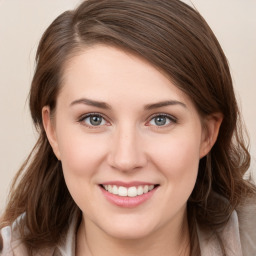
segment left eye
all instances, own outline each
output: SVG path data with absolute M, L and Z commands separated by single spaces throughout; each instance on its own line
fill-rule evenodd
M 149 121 L 150 126 L 151 125 L 156 126 L 165 126 L 171 123 L 171 122 L 175 122 L 177 121 L 173 118 L 165 115 L 158 115 L 154 117 Z
M 81 121 L 85 123 L 87 124 L 85 125 L 92 126 L 101 126 L 106 124 L 106 120 L 100 115 L 96 114 L 92 114 L 85 116 Z

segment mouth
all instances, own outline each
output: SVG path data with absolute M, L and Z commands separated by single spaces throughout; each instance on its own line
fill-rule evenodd
M 111 194 L 122 197 L 136 197 L 146 194 L 155 189 L 160 185 L 158 184 L 153 185 L 151 184 L 146 185 L 132 186 L 128 187 L 116 185 L 108 184 L 100 184 L 101 187 L 106 191 Z

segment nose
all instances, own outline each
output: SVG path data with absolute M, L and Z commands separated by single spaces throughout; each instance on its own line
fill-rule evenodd
M 147 163 L 147 159 L 145 151 L 143 147 L 143 144 L 138 131 L 134 128 L 126 126 L 115 131 L 112 140 L 110 147 L 108 158 L 108 162 L 111 167 L 120 171 L 125 172 L 131 171 L 137 169 L 144 167 Z

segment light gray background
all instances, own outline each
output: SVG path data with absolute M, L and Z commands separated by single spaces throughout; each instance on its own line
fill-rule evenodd
M 11 180 L 26 157 L 32 148 L 36 140 L 36 133 L 32 126 L 27 105 L 27 97 L 34 68 L 34 58 L 37 45 L 43 32 L 47 27 L 61 12 L 74 7 L 81 1 L 77 0 L 0 0 L 0 212 L 3 210 Z M 229 60 L 235 88 L 238 99 L 251 139 L 251 151 L 253 159 L 251 170 L 255 169 L 256 149 L 256 87 L 255 83 L 256 75 L 256 0 L 193 0 L 193 4 L 201 13 L 214 31 L 222 46 Z

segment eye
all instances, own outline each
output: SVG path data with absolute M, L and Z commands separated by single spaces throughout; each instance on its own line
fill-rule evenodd
M 95 113 L 92 113 L 88 114 L 82 117 L 79 121 L 80 122 L 86 125 L 86 126 L 93 127 L 102 126 L 107 124 L 107 123 L 103 116 L 99 114 Z
M 172 117 L 171 115 L 163 114 L 159 114 L 157 115 L 156 115 L 152 118 L 150 119 L 149 124 L 149 125 L 156 126 L 167 126 L 171 123 L 175 123 L 177 122 L 176 118 Z

